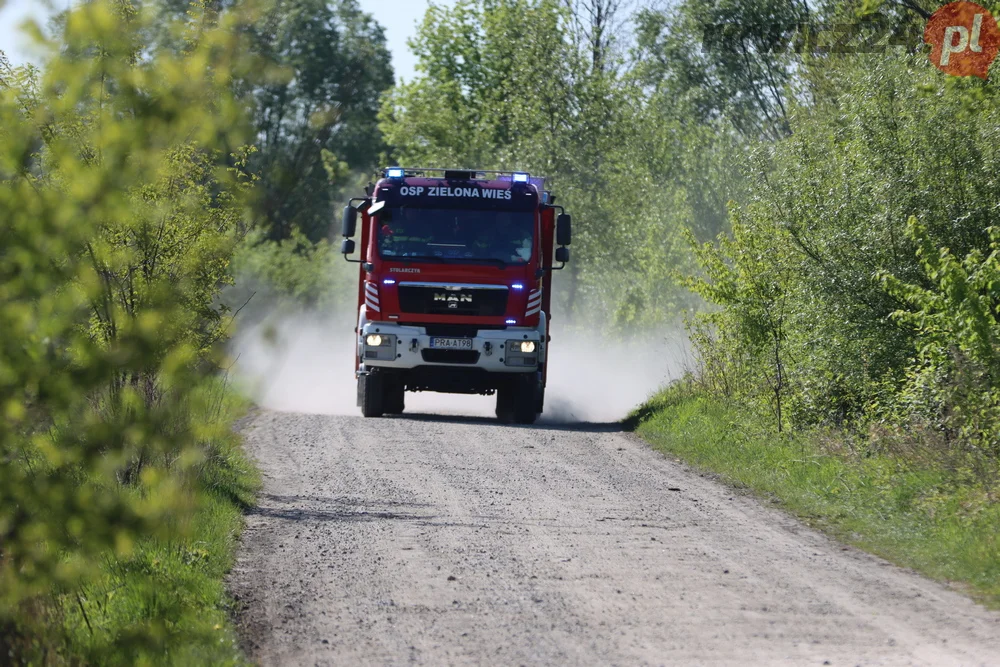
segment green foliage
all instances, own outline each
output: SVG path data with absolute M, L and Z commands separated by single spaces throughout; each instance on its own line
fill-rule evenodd
M 326 237 L 337 207 L 357 189 L 348 175 L 371 174 L 384 147 L 376 119 L 382 94 L 394 84 L 390 58 L 383 29 L 369 13 L 361 12 L 357 0 L 224 0 L 212 6 L 225 15 L 232 13 L 243 16 L 246 53 L 254 55 L 256 67 L 233 79 L 234 93 L 250 108 L 256 152 L 249 158 L 249 169 L 259 177 L 255 212 L 258 225 L 270 240 L 288 239 L 296 228 L 315 243 Z M 176 51 L 183 50 L 183 40 L 178 39 L 175 21 L 186 19 L 190 0 L 153 0 L 146 5 L 155 18 L 144 29 L 145 42 Z
M 104 665 L 171 664 L 179 667 L 195 664 L 230 665 L 244 664 L 231 621 L 223 577 L 232 564 L 245 509 L 252 503 L 260 484 L 258 472 L 242 452 L 239 439 L 230 426 L 249 406 L 231 390 L 224 378 L 214 378 L 198 385 L 193 392 L 196 412 L 190 416 L 203 429 L 200 435 L 204 456 L 196 468 L 197 477 L 189 491 L 196 495 L 196 508 L 179 535 L 168 539 L 153 537 L 140 538 L 128 557 L 101 558 L 98 570 L 75 590 L 59 597 L 66 656 L 78 656 L 83 663 Z
M 259 211 L 271 240 L 288 239 L 296 228 L 315 243 L 327 237 L 336 209 L 343 199 L 344 173 L 348 170 L 371 172 L 383 147 L 376 118 L 382 93 L 392 86 L 393 74 L 382 28 L 352 0 L 276 0 L 249 28 L 251 50 L 268 66 L 263 76 L 254 76 L 241 84 L 252 102 L 257 151 L 250 165 L 261 178 Z
M 789 132 L 788 117 L 789 91 L 795 60 L 792 49 L 808 29 L 811 18 L 806 4 L 781 0 L 687 0 L 664 12 L 648 9 L 640 10 L 636 18 L 637 56 L 636 73 L 645 83 L 669 92 L 671 99 L 682 100 L 699 122 L 706 122 L 724 115 L 745 137 L 781 138 Z
M 174 605 L 153 605 L 108 625 L 102 647 L 83 657 L 80 643 L 59 630 L 66 606 L 86 609 L 88 591 L 115 570 L 166 544 L 178 549 L 193 534 L 192 518 L 207 510 L 204 482 L 227 478 L 218 443 L 230 422 L 208 411 L 202 387 L 227 321 L 216 296 L 228 277 L 228 263 L 240 236 L 249 179 L 243 168 L 249 153 L 242 105 L 229 93 L 233 78 L 247 75 L 238 13 L 217 21 L 205 5 L 195 5 L 178 30 L 183 50 L 145 49 L 142 38 L 150 18 L 125 2 L 91 2 L 69 12 L 43 71 L 14 70 L 5 64 L 0 72 L 0 331 L 0 579 L 0 645 L 15 659 L 137 663 L 160 662 L 181 644 L 171 624 L 196 603 L 181 596 Z M 198 604 L 218 605 L 222 595 L 217 590 Z
M 682 265 L 677 273 L 710 306 L 689 320 L 689 332 L 699 353 L 697 375 L 653 398 L 630 418 L 641 434 L 672 453 L 721 473 L 734 482 L 780 499 L 805 518 L 869 549 L 940 578 L 966 582 L 989 603 L 1000 604 L 1000 547 L 994 525 L 1000 516 L 996 485 L 1000 477 L 1000 317 L 997 212 L 1000 208 L 1000 107 L 995 84 L 951 78 L 937 72 L 918 48 L 927 13 L 913 2 L 828 2 L 810 6 L 755 0 L 690 0 L 664 13 L 645 10 L 638 15 L 636 76 L 654 91 L 647 100 L 667 125 L 687 112 L 715 136 L 706 145 L 719 147 L 735 129 L 734 155 L 748 183 L 713 191 L 735 193 L 729 208 L 730 229 L 708 244 L 702 228 L 688 223 L 696 270 Z M 840 55 L 824 48 L 823 23 L 853 22 L 861 17 L 861 36 L 894 34 L 885 53 Z M 665 174 L 689 197 L 712 187 L 681 181 L 692 141 L 675 143 L 681 156 Z M 804 39 L 802 56 L 772 48 L 789 37 Z M 725 171 L 702 166 L 697 172 L 716 185 Z M 781 31 L 794 21 L 807 30 L 797 37 Z M 736 31 L 708 39 L 718 23 Z
M 1000 226 L 987 229 L 991 240 L 988 255 L 976 248 L 959 260 L 948 247 L 937 247 L 931 240 L 926 229 L 911 216 L 907 232 L 918 248 L 917 253 L 933 286 L 929 289 L 905 283 L 887 273 L 882 276 L 888 291 L 913 308 L 892 313 L 895 320 L 911 325 L 917 332 L 917 357 L 910 369 L 900 400 L 907 412 L 930 422 L 980 458 L 1000 460 L 1000 296 Z M 994 476 L 1000 473 L 995 467 L 988 472 Z
M 935 279 L 922 267 L 930 250 L 918 257 L 919 247 L 948 247 L 955 256 L 982 256 L 990 244 L 987 230 L 1000 199 L 995 176 L 1000 163 L 997 147 L 998 115 L 995 92 L 974 82 L 944 80 L 922 57 L 892 52 L 854 62 L 818 62 L 805 75 L 836 86 L 837 93 L 792 109 L 790 138 L 756 150 L 753 196 L 738 211 L 742 237 L 720 247 L 732 263 L 737 249 L 761 259 L 749 272 L 757 280 L 785 281 L 784 328 L 790 424 L 801 426 L 817 423 L 858 424 L 873 419 L 901 419 L 898 403 L 906 369 L 913 363 L 915 350 L 927 345 L 918 329 L 900 326 L 892 314 L 909 304 L 901 290 L 886 290 L 881 276 L 887 274 L 906 284 L 929 290 Z M 754 353 L 754 345 L 742 342 L 738 330 L 747 314 L 736 302 L 702 290 L 702 294 L 725 309 L 715 316 L 714 338 L 732 342 L 724 349 L 706 350 L 707 366 Z M 924 240 L 918 243 L 905 225 L 911 215 L 920 220 Z M 747 364 L 743 379 L 761 384 L 768 378 Z
M 418 59 L 417 69 L 422 76 L 393 90 L 382 107 L 381 126 L 398 159 L 419 166 L 474 166 L 480 168 L 509 168 L 528 159 L 539 169 L 555 169 L 562 158 L 559 140 L 568 134 L 568 113 L 573 91 L 568 87 L 582 66 L 564 37 L 564 11 L 552 0 L 512 0 L 500 2 L 462 0 L 453 7 L 431 6 L 411 47 Z
M 721 310 L 700 315 L 698 324 L 691 328 L 693 343 L 702 350 L 705 363 L 702 370 L 703 377 L 726 396 L 752 393 L 761 379 L 766 382 L 778 432 L 783 428 L 782 406 L 787 383 L 786 368 L 788 354 L 785 349 L 791 269 L 772 256 L 772 240 L 777 237 L 778 229 L 751 228 L 739 222 L 733 222 L 732 236 L 720 235 L 717 244 L 707 243 L 699 246 L 691 237 L 697 262 L 703 273 L 703 277 L 685 279 L 686 284 L 709 302 L 721 306 Z

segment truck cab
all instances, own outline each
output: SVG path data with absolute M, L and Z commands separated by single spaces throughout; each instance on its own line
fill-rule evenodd
M 532 423 L 543 410 L 547 374 L 552 274 L 569 260 L 570 218 L 544 188 L 544 180 L 526 173 L 444 169 L 413 169 L 394 167 L 386 169 L 367 197 L 353 199 L 344 211 L 342 252 L 348 260 L 359 263 L 356 373 L 359 405 L 365 418 L 402 413 L 407 390 L 496 395 L 496 417 L 505 422 Z

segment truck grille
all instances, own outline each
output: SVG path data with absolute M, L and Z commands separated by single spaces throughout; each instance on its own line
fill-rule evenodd
M 423 285 L 409 285 L 402 283 L 398 289 L 401 312 L 408 313 L 477 316 L 500 316 L 506 312 L 508 293 L 506 287 L 490 288 L 468 286 L 457 289 L 444 285 L 439 286 Z
M 438 323 L 414 323 L 409 326 L 419 326 L 424 328 L 426 335 L 430 336 L 445 337 L 464 337 L 473 338 L 477 336 L 481 330 L 501 330 L 506 327 L 503 325 L 460 324 Z
M 424 349 L 420 351 L 424 362 L 435 363 L 470 364 L 477 364 L 480 354 L 477 350 L 452 350 L 430 349 Z

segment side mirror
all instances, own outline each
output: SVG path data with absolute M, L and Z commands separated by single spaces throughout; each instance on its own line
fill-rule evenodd
M 342 228 L 342 235 L 347 238 L 355 236 L 356 230 L 357 210 L 352 206 L 348 205 L 343 209 Z
M 555 252 L 555 257 L 556 261 L 561 263 L 565 263 L 569 262 L 570 257 L 570 253 L 568 248 L 564 247 L 558 247 Z
M 341 244 L 341 253 L 346 256 L 355 253 L 355 244 L 354 240 L 350 239 L 344 239 Z
M 562 214 L 557 217 L 556 234 L 556 243 L 561 246 L 566 246 L 571 244 L 571 216 L 568 214 Z

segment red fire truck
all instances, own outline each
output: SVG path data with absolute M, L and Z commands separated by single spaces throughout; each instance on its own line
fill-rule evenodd
M 376 185 L 367 187 L 366 197 L 352 199 L 344 211 L 342 254 L 359 265 L 356 373 L 358 403 L 365 418 L 403 413 L 405 391 L 418 391 L 496 395 L 496 417 L 505 422 L 532 423 L 543 410 L 549 337 L 552 271 L 563 268 L 570 257 L 571 219 L 544 188 L 544 179 L 521 173 L 392 167 L 384 170 Z M 354 242 L 360 216 L 360 248 Z

